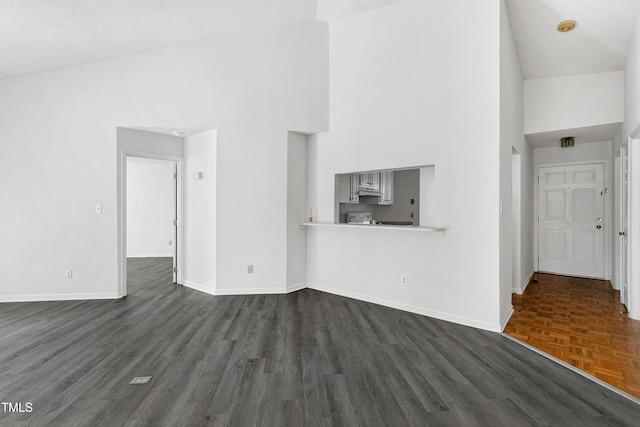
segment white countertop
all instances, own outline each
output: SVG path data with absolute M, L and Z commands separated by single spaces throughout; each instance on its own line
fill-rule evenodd
M 323 223 L 307 222 L 302 224 L 300 226 L 322 228 L 339 228 L 343 229 L 347 228 L 352 229 L 368 230 L 387 231 L 415 232 L 424 233 L 445 233 L 445 227 L 410 226 L 386 225 L 351 224 L 339 223 L 340 224 L 330 223 Z

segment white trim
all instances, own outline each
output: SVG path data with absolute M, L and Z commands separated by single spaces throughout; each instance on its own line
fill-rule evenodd
M 628 231 L 627 276 L 628 294 L 627 298 L 629 315 L 632 319 L 640 320 L 640 262 L 637 261 L 640 257 L 640 237 L 640 221 L 637 221 L 640 211 L 640 170 L 636 170 L 640 167 L 640 140 L 632 139 L 628 143 L 628 154 L 630 166 L 628 172 L 628 194 L 627 201 L 628 223 Z
M 318 284 L 308 283 L 307 286 L 308 288 L 362 301 L 385 306 L 429 317 L 477 328 L 493 332 L 501 332 L 501 325 L 497 323 L 484 322 L 469 318 L 416 306 L 399 302 L 371 296 Z
M 307 283 L 305 282 L 301 283 L 300 283 L 292 285 L 288 285 L 286 288 L 286 293 L 290 293 L 294 292 L 307 288 Z
M 610 280 L 613 286 L 613 288 L 620 291 L 624 282 L 621 278 L 622 270 L 622 259 L 621 255 L 624 251 L 624 239 L 617 235 L 616 231 L 621 231 L 623 226 L 622 199 L 622 192 L 624 185 L 622 175 L 624 169 L 621 154 L 622 147 L 621 146 L 613 160 L 613 172 L 615 193 L 614 194 L 614 205 L 612 211 L 614 218 L 613 246 L 612 248 L 614 261 L 612 265 L 612 276 Z M 622 300 L 623 292 L 620 292 L 621 302 Z
M 307 283 L 305 282 L 287 286 L 283 288 L 260 288 L 238 289 L 216 289 L 186 280 L 183 285 L 186 287 L 211 295 L 219 296 L 230 295 L 247 295 L 270 294 L 285 294 L 295 292 L 307 288 Z
M 287 288 L 285 287 L 278 287 L 276 288 L 256 288 L 234 289 L 216 289 L 214 295 L 249 295 L 272 294 L 284 294 L 288 293 Z
M 609 160 L 607 159 L 598 160 L 552 163 L 547 163 L 535 165 L 534 180 L 534 222 L 533 261 L 534 271 L 539 271 L 539 264 L 538 260 L 539 248 L 539 223 L 538 219 L 539 215 L 539 205 L 538 201 L 539 195 L 539 168 L 602 164 L 604 168 L 603 175 L 603 186 L 608 190 L 612 190 Z M 603 280 L 610 280 L 612 268 L 612 241 L 611 236 L 603 238 Z M 603 205 L 604 221 L 603 225 L 605 230 L 614 230 L 614 224 L 611 212 L 611 195 L 612 191 L 607 191 L 604 195 Z
M 127 254 L 127 258 L 171 258 L 173 257 L 173 253 L 142 253 L 138 254 Z
M 238 289 L 215 289 L 196 283 L 189 281 L 185 281 L 183 284 L 184 286 L 207 294 L 216 296 L 233 295 L 246 295 L 269 294 L 285 294 L 295 292 L 307 288 L 307 283 L 305 282 L 287 286 L 283 288 L 260 288 Z
M 198 284 L 187 280 L 186 279 L 182 285 L 191 289 L 211 295 L 216 295 L 215 290 L 216 289 Z
M 445 227 L 413 226 L 382 225 L 353 224 L 339 223 L 302 223 L 299 225 L 306 227 L 346 229 L 344 228 L 353 229 L 383 231 L 421 232 L 424 233 L 445 233 Z
M 567 363 L 528 344 L 502 332 L 501 335 L 510 340 L 542 356 L 596 383 L 639 405 L 640 403 L 640 399 L 621 390 L 603 381 L 598 378 L 587 373 Z
M 504 331 L 511 317 L 514 313 L 515 312 L 513 306 L 511 306 L 509 310 L 505 315 L 501 323 L 500 328 L 501 326 L 501 330 L 500 332 Z
M 0 295 L 0 303 L 26 302 L 62 301 L 75 300 L 91 300 L 114 299 L 118 299 L 119 295 L 116 293 L 111 292 L 107 293 L 81 294 L 47 294 L 25 295 Z
M 536 271 L 532 270 L 531 271 L 525 280 L 520 284 L 520 288 L 512 288 L 512 293 L 517 293 L 515 294 L 521 295 L 525 292 L 526 288 L 531 280 Z

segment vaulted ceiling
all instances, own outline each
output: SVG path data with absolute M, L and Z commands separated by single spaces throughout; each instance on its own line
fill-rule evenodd
M 316 19 L 329 22 L 401 0 L 93 0 L 0 0 L 0 78 L 49 70 L 174 45 L 298 22 Z
M 403 0 L 96 0 L 0 0 L 0 79 L 110 58 L 158 48 L 298 22 L 316 20 L 332 22 Z M 506 0 L 524 78 L 528 79 L 623 70 L 635 21 L 640 10 L 640 0 Z M 578 23 L 574 31 L 563 34 L 556 30 L 558 22 L 571 18 Z M 588 130 L 591 138 L 607 137 L 611 132 L 611 127 L 604 129 Z M 531 139 L 532 145 L 548 144 L 540 134 L 537 139 Z
M 640 11 L 640 0 L 506 0 L 509 15 L 519 56 L 523 77 L 527 79 L 543 78 L 624 70 L 637 15 Z M 611 140 L 622 124 L 606 124 L 577 129 L 560 130 L 531 135 L 527 135 L 527 140 L 533 148 L 557 146 L 561 137 L 570 135 L 575 137 L 576 144 Z M 573 20 L 577 24 L 573 31 L 562 33 L 557 30 L 558 24 L 566 20 Z
M 636 17 L 640 9 L 640 0 L 506 0 L 507 5 L 523 73 L 525 79 L 550 77 L 624 70 L 627 55 Z M 576 29 L 567 33 L 557 32 L 558 23 L 570 19 L 576 21 Z
M 0 5 L 0 78 L 42 71 L 189 42 L 313 19 L 330 22 L 403 0 L 104 0 L 97 1 L 76 0 L 1 0 Z M 525 79 L 618 70 L 623 69 L 636 15 L 640 9 L 640 0 L 506 0 Z M 565 19 L 577 20 L 577 27 L 572 33 L 560 34 L 556 29 L 557 23 Z

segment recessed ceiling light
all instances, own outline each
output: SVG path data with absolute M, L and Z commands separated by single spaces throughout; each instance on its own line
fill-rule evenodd
M 559 23 L 557 29 L 560 32 L 565 33 L 571 31 L 575 28 L 576 24 L 576 22 L 572 20 L 566 20 Z

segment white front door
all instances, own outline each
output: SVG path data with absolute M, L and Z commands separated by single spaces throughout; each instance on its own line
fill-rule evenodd
M 604 214 L 604 165 L 600 163 L 579 165 L 544 167 L 539 169 L 538 181 L 539 237 L 538 235 L 539 271 L 573 276 L 603 278 L 604 274 Z

